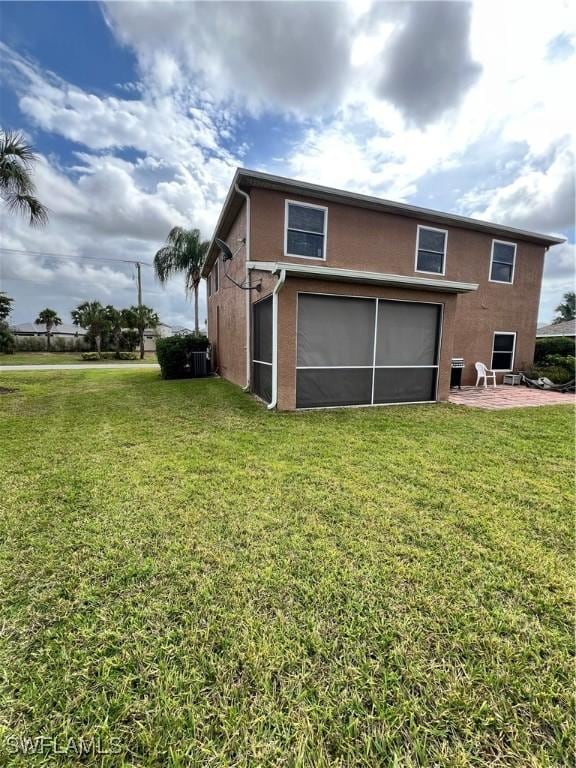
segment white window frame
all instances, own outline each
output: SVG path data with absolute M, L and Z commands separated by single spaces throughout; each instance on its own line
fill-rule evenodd
M 517 243 L 503 240 L 493 239 L 491 247 L 491 254 L 489 272 L 489 282 L 491 282 L 506 285 L 512 285 L 514 282 L 517 248 Z M 512 267 L 511 281 L 496 280 L 492 278 L 492 270 L 494 259 L 494 248 L 495 244 L 500 244 L 513 246 L 514 250 L 514 254 Z M 497 263 L 503 263 L 502 261 Z
M 494 331 L 493 336 L 492 350 L 490 360 L 490 369 L 496 371 L 494 372 L 503 373 L 510 372 L 514 370 L 515 357 L 517 337 L 517 332 L 499 331 Z M 496 334 L 497 335 L 513 336 L 514 338 L 511 361 L 512 367 L 507 369 L 495 369 L 491 368 L 495 349 L 494 350 L 495 338 Z
M 326 261 L 327 241 L 328 207 L 306 203 L 300 201 L 285 199 L 284 243 L 284 256 L 318 261 L 319 260 Z M 323 248 L 322 257 L 315 257 L 289 253 L 287 244 L 288 238 L 289 205 L 320 210 L 324 211 Z M 305 230 L 298 230 L 294 228 L 289 228 L 297 231 L 315 235 L 321 234 L 317 232 L 312 232 Z
M 414 271 L 419 273 L 445 276 L 446 272 L 447 249 L 448 237 L 448 230 L 438 228 L 426 225 L 417 225 L 417 231 L 415 255 Z M 440 272 L 418 269 L 418 252 L 420 249 L 419 245 L 420 233 L 421 230 L 427 230 L 444 233 L 445 236 L 444 243 L 444 250 L 442 256 L 442 271 Z M 434 253 L 439 253 L 441 252 L 431 251 Z M 424 248 L 421 250 L 430 250 Z
M 215 294 L 219 292 L 220 288 L 220 278 L 219 267 L 220 259 L 219 257 L 215 260 L 211 274 L 214 273 L 215 280 L 214 281 L 214 288 L 213 293 Z

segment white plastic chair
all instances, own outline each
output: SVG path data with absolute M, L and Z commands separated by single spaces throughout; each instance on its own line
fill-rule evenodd
M 494 387 L 496 387 L 496 375 L 494 371 L 488 368 L 481 362 L 476 362 L 475 366 L 477 373 L 476 387 L 480 386 L 480 381 L 484 378 L 484 387 L 486 388 L 488 385 L 488 379 L 492 379 Z

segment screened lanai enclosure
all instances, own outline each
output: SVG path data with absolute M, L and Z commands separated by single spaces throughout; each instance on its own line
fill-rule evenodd
M 296 408 L 373 405 L 435 401 L 437 397 L 438 360 L 442 320 L 442 304 L 308 293 L 299 293 L 297 297 L 296 362 Z M 269 403 L 272 397 L 273 327 L 272 298 L 268 297 L 253 305 L 252 391 Z M 279 371 L 279 380 L 287 381 L 286 371 Z
M 314 294 L 298 294 L 296 406 L 300 408 L 430 401 L 436 400 L 436 393 L 442 310 L 441 304 Z

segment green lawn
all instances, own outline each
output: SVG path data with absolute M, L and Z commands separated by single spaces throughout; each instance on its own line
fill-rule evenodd
M 11 355 L 0 354 L 0 367 L 15 365 L 66 364 L 99 363 L 97 362 L 112 363 L 157 363 L 156 354 L 153 352 L 146 352 L 144 360 L 139 359 L 126 361 L 118 360 L 86 361 L 81 358 L 81 353 L 67 352 L 54 352 L 50 353 L 44 352 L 17 352 Z
M 414 406 L 271 415 L 238 389 L 221 380 L 162 382 L 155 371 L 77 371 L 42 374 L 3 372 L 2 383 L 18 392 L 0 396 L 0 617 L 0 764 L 14 766 L 304 767 L 393 766 L 565 766 L 572 763 L 574 727 L 568 692 L 572 676 L 573 462 L 573 412 L 566 406 L 491 412 L 447 406 Z M 121 754 L 14 756 L 11 738 L 42 736 L 53 737 L 59 750 L 71 738 L 98 739 Z

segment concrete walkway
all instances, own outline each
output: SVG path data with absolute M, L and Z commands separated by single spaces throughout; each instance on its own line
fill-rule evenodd
M 14 365 L 0 365 L 0 373 L 14 371 L 47 371 L 70 370 L 82 370 L 89 369 L 93 370 L 100 369 L 159 369 L 160 366 L 156 363 L 78 363 L 76 364 L 40 364 L 36 365 L 32 364 Z
M 501 385 L 496 387 L 464 387 L 460 390 L 454 389 L 450 390 L 449 402 L 454 404 L 475 407 L 487 410 L 496 410 L 523 407 L 532 407 L 563 404 L 568 405 L 575 405 L 575 394 L 564 393 L 528 388 L 524 386 L 515 386 Z

